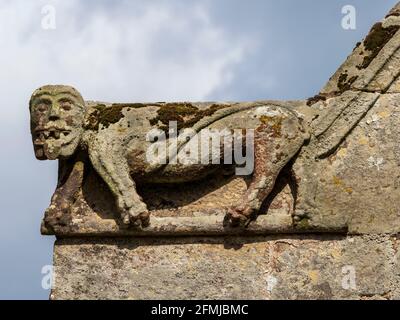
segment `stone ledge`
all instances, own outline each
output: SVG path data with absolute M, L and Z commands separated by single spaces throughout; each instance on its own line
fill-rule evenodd
M 102 237 L 141 236 L 147 236 L 151 237 L 158 236 L 212 236 L 241 235 L 252 236 L 256 235 L 296 233 L 300 232 L 305 233 L 316 232 L 347 233 L 345 225 L 341 228 L 313 229 L 308 229 L 304 230 L 299 227 L 292 226 L 286 218 L 280 220 L 273 216 L 260 216 L 246 228 L 234 228 L 224 226 L 224 215 L 223 213 L 211 216 L 183 217 L 152 217 L 150 226 L 146 228 L 127 228 L 118 224 L 116 220 L 108 219 L 96 224 L 89 221 L 80 219 L 72 220 L 71 224 L 65 227 L 59 227 L 55 230 L 51 230 L 42 225 L 41 231 L 43 235 L 56 235 L 60 237 L 66 237 L 70 236 L 79 237 L 85 237 L 98 236 Z
M 54 250 L 55 284 L 51 294 L 51 299 L 400 299 L 399 237 L 392 236 L 348 236 L 326 235 L 292 235 L 239 237 L 125 238 L 92 239 L 84 238 L 63 239 L 56 241 Z

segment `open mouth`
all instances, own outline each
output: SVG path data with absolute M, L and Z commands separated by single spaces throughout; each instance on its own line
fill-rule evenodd
M 52 139 L 56 140 L 63 139 L 69 136 L 71 132 L 70 130 L 54 128 L 50 128 L 48 129 L 40 129 L 35 131 L 35 135 L 36 137 L 35 141 L 35 145 L 43 145 L 45 142 L 45 140 Z

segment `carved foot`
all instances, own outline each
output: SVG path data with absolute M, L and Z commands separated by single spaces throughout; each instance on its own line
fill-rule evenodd
M 129 208 L 131 209 L 124 210 L 124 211 L 122 215 L 122 220 L 125 225 L 133 227 L 147 227 L 150 223 L 150 214 L 147 209 L 145 205 L 139 205 L 141 206 L 136 206 Z
M 52 229 L 56 226 L 67 226 L 69 223 L 71 219 L 70 210 L 70 204 L 68 201 L 64 200 L 57 199 L 57 201 L 51 203 L 51 205 L 46 209 L 44 217 L 44 223 L 46 227 Z
M 131 208 L 128 212 L 127 216 L 125 216 L 124 220 L 124 224 L 126 224 L 135 227 L 145 227 L 149 226 L 150 222 L 150 214 L 147 210 L 139 213 L 137 211 L 135 208 Z
M 240 206 L 236 206 L 238 207 L 229 208 L 227 213 L 225 217 L 225 221 L 229 226 L 234 227 L 247 227 L 251 221 L 255 218 L 255 210 L 248 207 Z

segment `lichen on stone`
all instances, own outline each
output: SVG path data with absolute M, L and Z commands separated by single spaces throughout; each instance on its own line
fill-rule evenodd
M 166 103 L 159 108 L 157 112 L 157 116 L 149 121 L 151 125 L 159 125 L 160 130 L 167 131 L 170 121 L 176 121 L 178 130 L 191 127 L 200 120 L 205 117 L 213 115 L 217 111 L 227 107 L 227 105 L 213 104 L 208 108 L 202 110 L 190 103 Z
M 349 78 L 348 79 L 348 74 L 346 69 L 344 72 L 340 74 L 337 83 L 337 88 L 339 89 L 332 92 L 327 94 L 327 93 L 324 94 L 320 93 L 314 96 L 307 99 L 307 105 L 310 106 L 320 101 L 326 101 L 328 98 L 337 96 L 342 94 L 342 93 L 351 89 L 351 85 L 358 79 L 358 75 L 355 75 Z
M 302 230 L 306 230 L 310 228 L 310 224 L 309 219 L 308 217 L 303 217 L 298 221 L 294 223 L 295 228 L 298 229 Z
M 198 108 L 189 103 L 168 103 L 163 105 L 158 109 L 156 117 L 150 120 L 150 125 L 156 125 L 160 122 L 162 124 L 160 128 L 168 127 L 169 122 L 173 121 L 177 122 L 178 129 L 181 129 L 185 121 L 184 118 L 191 115 L 195 114 L 198 110 Z
M 321 94 L 318 94 L 314 96 L 307 99 L 307 105 L 310 106 L 311 106 L 316 103 L 320 101 L 326 101 L 327 97 L 326 96 Z
M 364 48 L 370 52 L 370 54 L 365 56 L 362 63 L 356 67 L 359 69 L 364 69 L 368 67 L 374 58 L 378 55 L 381 50 L 394 35 L 398 30 L 400 26 L 395 25 L 384 28 L 380 22 L 374 25 L 364 41 Z
M 264 115 L 260 117 L 260 121 L 264 124 L 271 128 L 276 136 L 280 136 L 281 135 L 282 123 L 280 118 L 275 116 L 273 117 Z
M 192 126 L 203 118 L 206 117 L 211 116 L 217 111 L 228 107 L 228 105 L 220 104 L 214 104 L 209 107 L 209 108 L 202 110 L 198 110 L 194 117 L 186 121 L 184 125 L 185 128 L 189 127 L 193 127 Z
M 353 49 L 353 53 L 361 44 L 361 42 L 357 42 L 354 48 Z
M 122 110 L 132 108 L 142 108 L 147 106 L 141 103 L 130 103 L 126 104 L 122 103 L 115 103 L 110 106 L 106 106 L 105 104 L 98 104 L 94 107 L 98 112 L 97 116 L 98 120 L 98 124 L 102 124 L 103 127 L 107 128 L 111 124 L 116 123 L 124 117 Z
M 352 76 L 352 77 L 348 79 L 348 75 L 347 72 L 343 72 L 345 73 L 340 74 L 337 86 L 339 90 L 339 93 L 342 93 L 346 91 L 351 89 L 351 85 L 357 80 L 358 76 Z

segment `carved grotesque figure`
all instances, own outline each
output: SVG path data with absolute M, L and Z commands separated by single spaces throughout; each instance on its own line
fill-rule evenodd
M 46 213 L 46 220 L 56 219 L 61 222 L 83 181 L 85 166 L 89 161 L 108 186 L 113 194 L 123 222 L 128 225 L 140 225 L 145 226 L 150 222 L 148 209 L 136 190 L 136 183 L 177 183 L 191 181 L 203 178 L 221 168 L 221 165 L 209 163 L 181 163 L 173 160 L 188 151 L 184 148 L 192 143 L 205 129 L 213 129 L 228 132 L 240 129 L 243 133 L 252 130 L 254 141 L 254 165 L 253 179 L 239 204 L 227 209 L 227 220 L 232 226 L 245 225 L 253 218 L 272 189 L 279 172 L 298 151 L 307 137 L 299 114 L 292 108 L 282 103 L 250 103 L 201 105 L 185 104 L 105 104 L 85 102 L 77 90 L 69 86 L 49 85 L 37 89 L 33 94 L 30 102 L 31 126 L 35 154 L 38 159 L 60 159 L 59 184 Z M 176 156 L 169 156 L 166 162 L 152 163 L 146 156 L 152 144 L 147 135 L 153 130 L 163 130 L 163 126 L 170 120 L 177 120 L 178 127 L 189 129 L 193 132 L 190 136 L 178 136 L 175 146 L 171 137 L 167 135 L 165 143 L 175 149 Z M 227 153 L 221 153 L 218 157 L 224 158 Z
M 389 104 L 397 105 L 400 84 L 398 66 L 400 59 L 400 8 L 398 4 L 382 21 L 375 24 L 363 42 L 358 43 L 351 54 L 316 96 L 303 101 L 264 101 L 249 103 L 145 103 L 115 104 L 84 101 L 78 91 L 68 86 L 50 85 L 39 88 L 33 93 L 30 103 L 32 137 L 36 157 L 41 160 L 58 159 L 60 164 L 58 185 L 44 219 L 51 225 L 68 225 L 68 221 L 63 222 L 82 187 L 85 176 L 86 166 L 91 165 L 109 188 L 115 199 L 121 220 L 126 225 L 145 226 L 151 222 L 148 208 L 137 192 L 137 185 L 149 183 L 174 184 L 202 179 L 213 174 L 222 167 L 221 163 L 231 163 L 227 158 L 233 143 L 223 140 L 222 154 L 209 149 L 200 158 L 219 158 L 220 162 L 180 162 L 175 160 L 185 158 L 188 147 L 202 140 L 202 131 L 215 130 L 221 132 L 242 131 L 247 141 L 248 131 L 253 133 L 252 151 L 254 156 L 252 178 L 246 191 L 238 202 L 226 209 L 226 222 L 233 226 L 246 225 L 255 218 L 263 202 L 273 189 L 278 175 L 288 162 L 293 159 L 290 167 L 295 178 L 293 220 L 299 224 L 309 226 L 310 217 L 320 217 L 321 213 L 326 211 L 331 214 L 332 199 L 338 197 L 334 189 L 340 186 L 346 193 L 338 202 L 337 212 L 347 207 L 348 200 L 353 196 L 353 188 L 345 187 L 338 177 L 343 168 L 336 168 L 332 164 L 336 157 L 346 155 L 347 151 L 338 152 L 355 128 L 361 127 L 364 118 L 371 115 L 372 110 Z M 147 157 L 149 150 L 153 150 L 154 142 L 148 135 L 155 130 L 164 134 L 162 139 L 167 147 L 153 152 L 153 160 Z M 396 118 L 394 108 L 392 112 L 373 113 L 373 118 L 386 117 Z M 176 123 L 178 130 L 184 132 L 175 138 L 169 129 L 171 121 Z M 317 197 L 320 187 L 331 190 L 331 179 L 334 191 L 327 192 L 328 196 Z M 377 143 L 368 143 L 367 137 L 361 137 L 356 146 L 367 145 L 371 148 Z M 326 168 L 332 171 L 333 177 L 319 178 L 317 172 L 324 172 Z M 391 125 L 382 135 L 395 134 L 398 125 Z M 362 172 L 361 158 L 354 165 L 356 175 Z M 371 191 L 369 184 L 364 189 L 360 188 L 358 194 Z M 372 151 L 368 149 L 368 161 L 374 162 Z M 342 228 L 349 220 L 336 222 Z M 191 134 L 185 133 L 190 128 Z
M 71 87 L 65 86 L 44 86 L 34 92 L 30 101 L 31 123 L 31 130 L 36 158 L 41 160 L 48 159 L 53 160 L 59 158 L 64 158 L 71 157 L 75 152 L 80 142 L 84 130 L 83 125 L 84 118 L 86 111 L 85 103 L 79 93 Z

